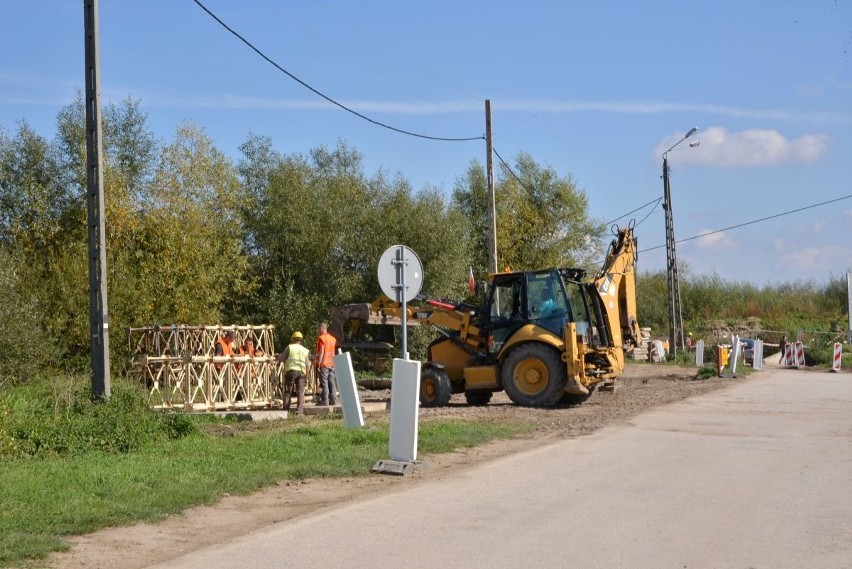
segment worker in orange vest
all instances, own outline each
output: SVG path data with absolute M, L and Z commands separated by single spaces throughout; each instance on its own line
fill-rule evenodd
M 336 405 L 337 393 L 337 384 L 334 369 L 333 356 L 334 358 L 336 347 L 336 339 L 332 335 L 328 333 L 328 323 L 322 322 L 317 327 L 318 334 L 314 364 L 319 373 L 320 385 L 322 392 L 322 398 L 319 404 L 321 406 Z
M 215 347 L 215 356 L 235 356 L 233 347 L 234 333 L 230 330 L 217 340 Z M 220 363 L 216 363 L 215 366 L 217 370 L 221 370 L 224 364 Z

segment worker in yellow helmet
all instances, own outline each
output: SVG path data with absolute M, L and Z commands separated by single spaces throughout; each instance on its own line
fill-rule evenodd
M 302 332 L 296 331 L 291 335 L 290 344 L 277 357 L 277 361 L 284 363 L 284 369 L 285 373 L 284 380 L 283 409 L 289 412 L 292 396 L 295 390 L 297 397 L 297 405 L 296 414 L 304 415 L 305 388 L 311 364 L 309 350 L 302 345 L 303 337 Z

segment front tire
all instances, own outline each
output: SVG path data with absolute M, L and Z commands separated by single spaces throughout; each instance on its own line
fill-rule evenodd
M 420 402 L 422 407 L 443 407 L 448 405 L 452 392 L 450 381 L 446 373 L 442 370 L 434 368 L 429 368 L 421 373 L 420 394 Z
M 538 407 L 550 407 L 558 403 L 563 394 L 567 379 L 567 373 L 559 353 L 554 349 L 546 345 L 537 343 L 526 343 L 518 346 L 510 352 L 503 365 L 502 376 L 503 387 L 512 401 L 518 405 Z

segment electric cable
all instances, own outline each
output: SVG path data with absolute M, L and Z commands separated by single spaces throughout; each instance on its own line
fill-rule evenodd
M 631 211 L 626 213 L 607 222 L 606 225 L 610 225 L 615 222 L 636 212 L 652 204 L 659 203 L 662 199 L 662 197 L 659 197 L 644 204 Z
M 635 224 L 635 227 L 637 227 L 650 217 L 651 214 L 654 213 L 661 202 L 663 198 L 661 197 L 656 200 L 656 202 L 654 206 L 640 221 Z
M 683 239 L 674 241 L 676 244 L 723 232 L 742 227 L 777 218 L 840 201 L 852 198 L 852 194 L 841 197 L 791 210 L 765 217 L 734 225 Z M 638 252 L 642 253 L 666 247 L 666 245 L 661 245 L 646 249 Z
M 261 57 L 280 71 L 315 94 L 336 106 L 372 124 L 385 128 L 398 133 L 424 139 L 451 142 L 460 142 L 480 140 L 484 140 L 484 136 L 458 138 L 431 136 L 404 130 L 370 118 L 346 106 L 321 92 L 285 69 L 245 38 L 229 26 L 211 11 L 199 0 L 193 0 L 196 4 L 225 29 L 241 41 Z
M 492 150 L 497 157 L 503 165 L 509 172 L 517 181 L 521 186 L 529 192 L 532 192 L 531 188 L 528 187 L 515 173 L 506 161 L 502 157 L 492 145 Z

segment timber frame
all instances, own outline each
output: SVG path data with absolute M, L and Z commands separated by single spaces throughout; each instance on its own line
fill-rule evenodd
M 128 329 L 128 347 L 133 359 L 129 373 L 146 387 L 153 408 L 202 412 L 269 409 L 283 406 L 283 364 L 277 362 L 274 344 L 274 326 L 270 325 L 169 325 Z M 259 354 L 254 356 L 215 356 L 215 346 L 218 339 L 229 331 L 234 332 L 234 346 L 241 346 L 248 337 L 252 338 Z M 307 393 L 314 393 L 316 386 L 315 379 L 309 378 Z

